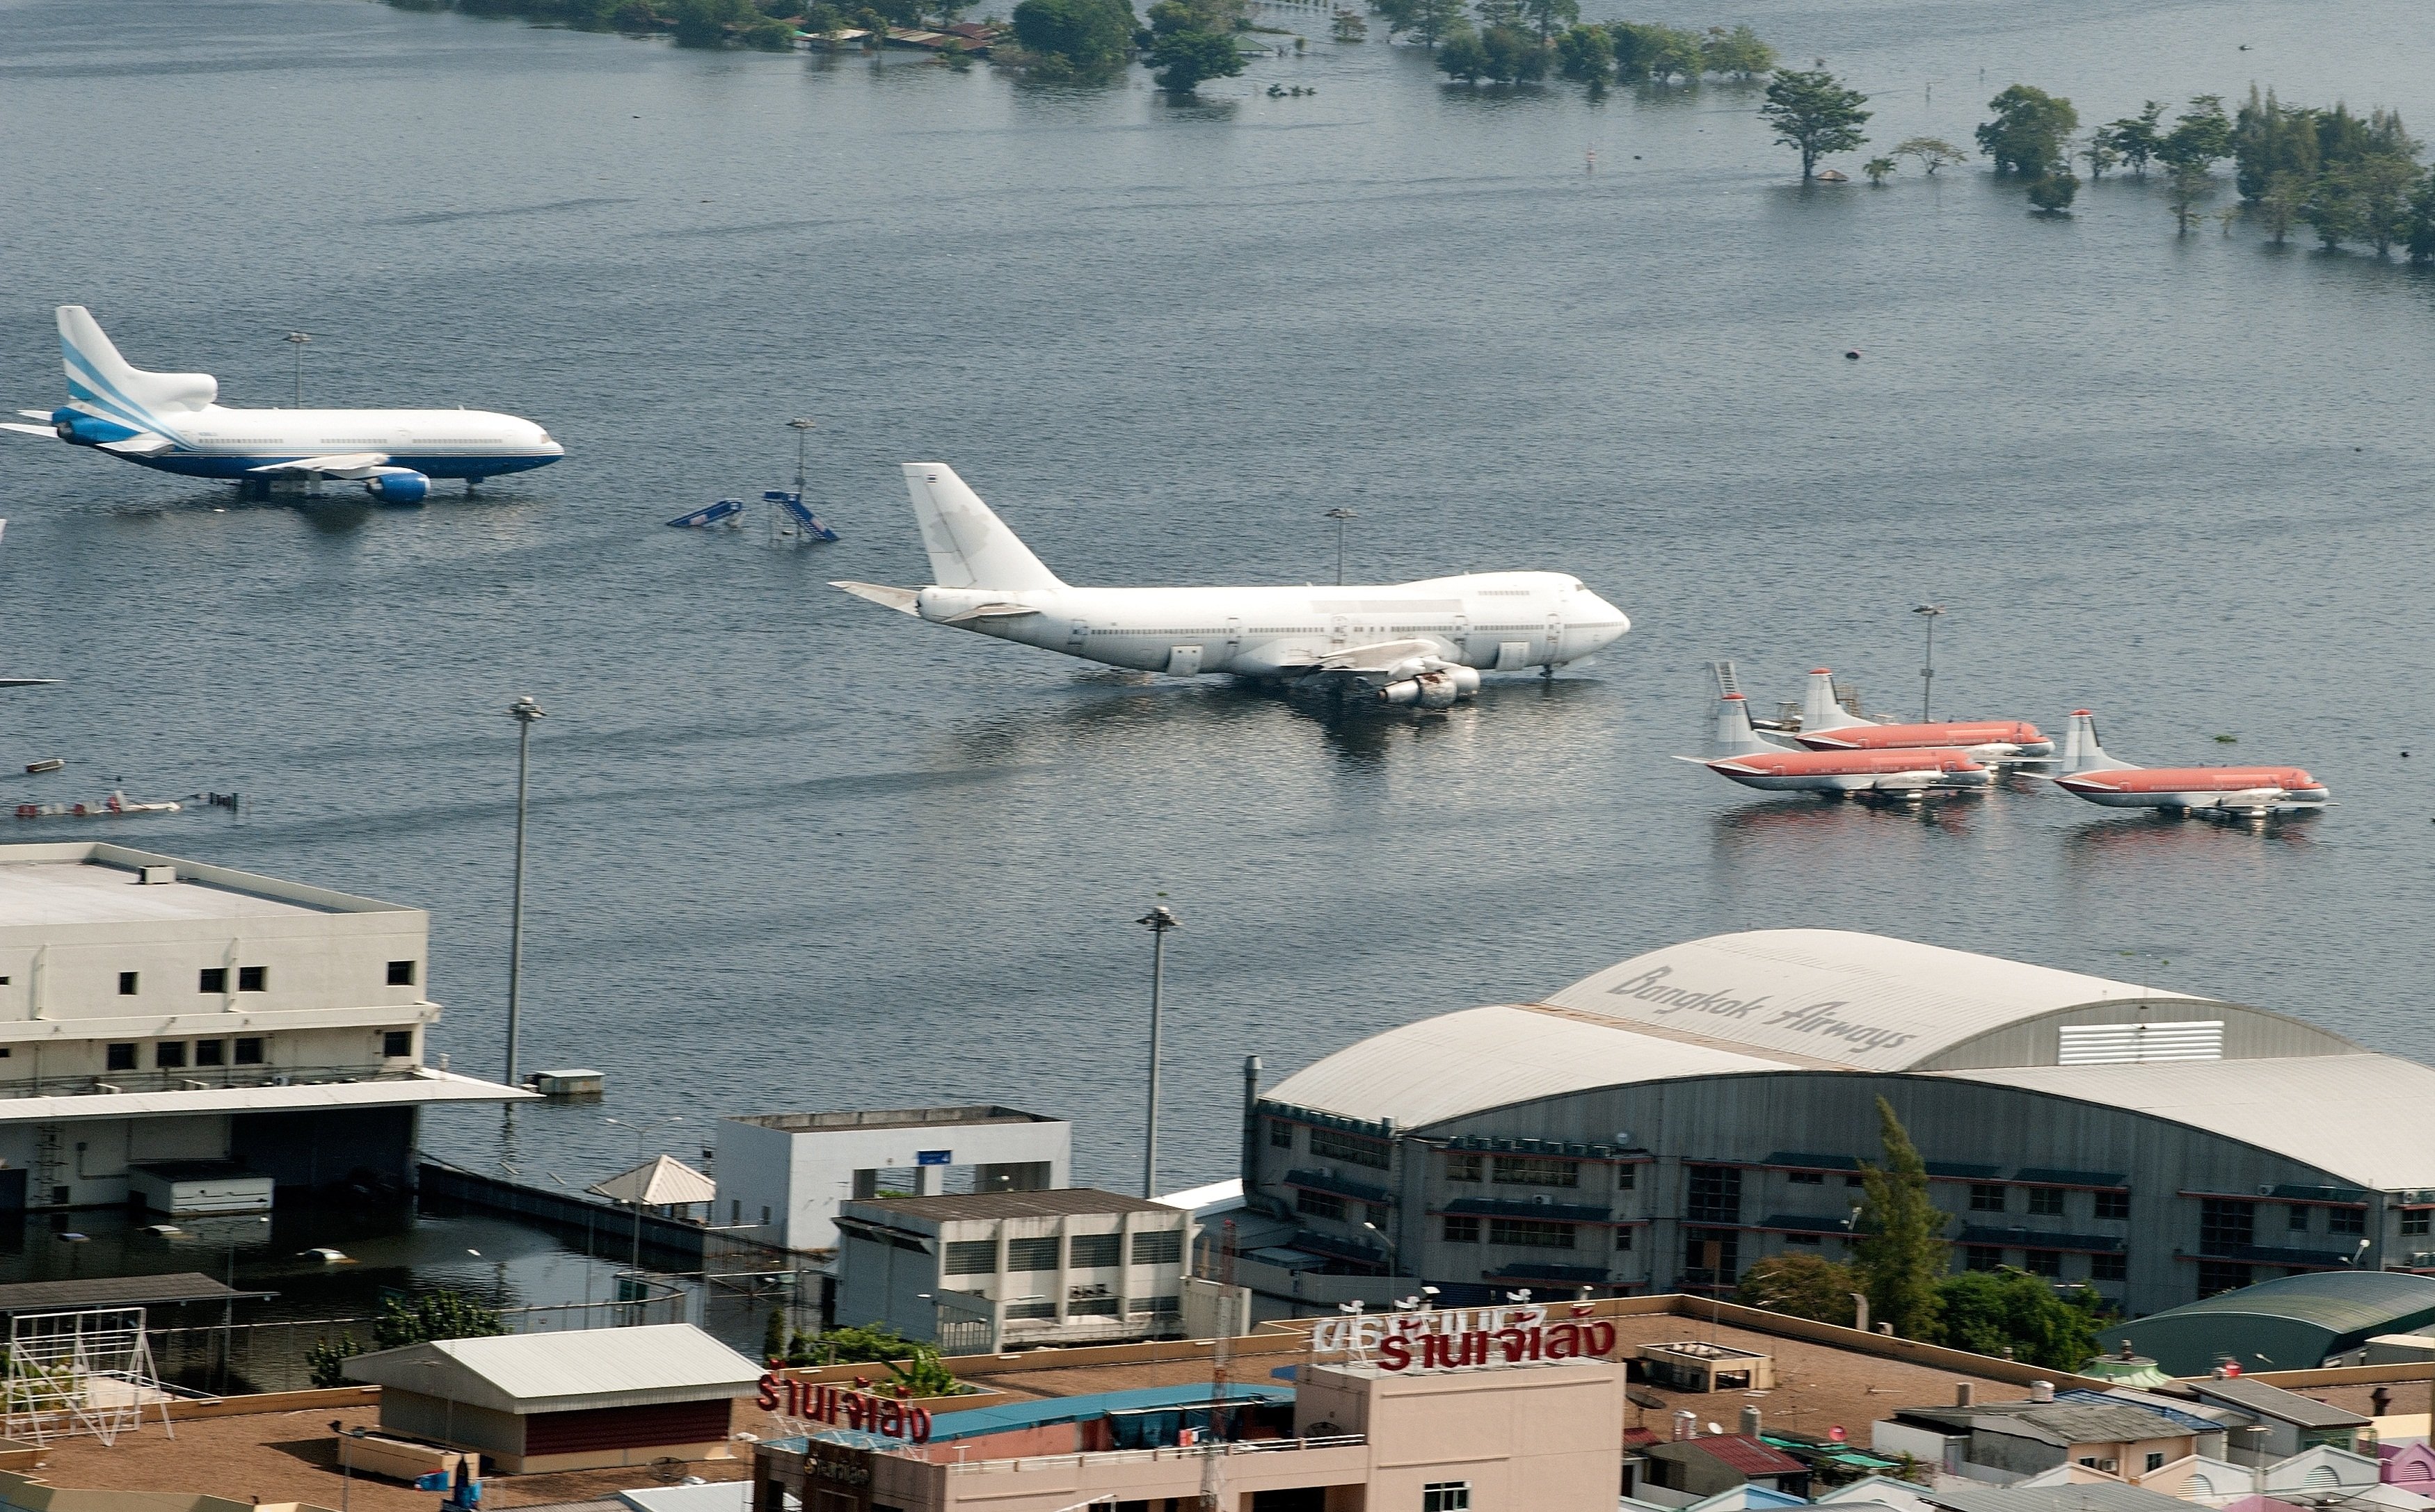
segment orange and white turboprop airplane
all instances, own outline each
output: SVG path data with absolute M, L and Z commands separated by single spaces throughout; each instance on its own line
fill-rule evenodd
M 1993 773 L 1967 751 L 1950 747 L 1904 747 L 1879 749 L 1808 750 L 1770 740 L 1753 727 L 1742 694 L 1728 691 L 1720 696 L 1708 755 L 1676 759 L 1695 762 L 1744 786 L 1764 790 L 1919 800 L 1933 793 L 1982 788 L 1991 784 Z
M 2261 817 L 2279 812 L 2323 808 L 2330 800 L 2328 789 L 2302 767 L 2274 765 L 2143 768 L 2109 756 L 2099 745 L 2091 712 L 2080 709 L 2070 715 L 2060 769 L 2052 779 L 2060 787 L 2090 801 L 2105 806 L 2159 808 L 2209 816 Z
M 1964 750 L 1982 763 L 2007 764 L 2043 761 L 2051 758 L 2055 745 L 2031 723 L 2016 720 L 1989 720 L 1910 723 L 1878 723 L 1849 712 L 1836 697 L 1829 669 L 1812 668 L 1803 696 L 1800 729 L 1791 737 L 1812 750 L 1874 750 L 1912 747 L 1950 747 Z

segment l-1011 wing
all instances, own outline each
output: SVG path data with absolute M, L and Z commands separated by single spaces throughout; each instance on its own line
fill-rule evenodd
M 319 476 L 347 478 L 363 478 L 378 474 L 389 461 L 389 454 L 371 452 L 314 456 L 259 466 L 246 470 L 250 476 Z

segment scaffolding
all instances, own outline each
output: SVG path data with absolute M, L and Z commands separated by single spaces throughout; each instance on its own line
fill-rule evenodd
M 42 1447 L 60 1435 L 91 1435 L 110 1446 L 118 1435 L 140 1427 L 147 1408 L 156 1408 L 165 1434 L 175 1438 L 168 1413 L 169 1392 L 158 1379 L 146 1328 L 146 1310 L 140 1306 L 14 1315 L 11 1319 L 4 1384 L 0 1393 L 0 1435 Z

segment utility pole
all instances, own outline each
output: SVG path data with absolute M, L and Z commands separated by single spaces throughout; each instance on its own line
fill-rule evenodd
M 1181 921 L 1165 904 L 1158 904 L 1136 921 L 1153 934 L 1153 978 L 1152 983 L 1143 1187 L 1144 1198 L 1156 1198 L 1159 1085 L 1162 1046 L 1162 1014 L 1164 945 L 1166 934 L 1179 927 Z
M 1347 507 L 1339 506 L 1325 512 L 1324 517 L 1335 521 L 1337 527 L 1337 565 L 1336 581 L 1338 586 L 1343 585 L 1345 578 L 1345 540 L 1346 523 L 1357 517 L 1355 511 Z
M 304 348 L 313 339 L 309 334 L 299 331 L 288 333 L 283 339 L 293 346 L 295 362 L 295 390 L 294 408 L 302 409 L 302 366 L 304 354 Z
M 533 724 L 546 713 L 528 695 L 519 697 L 509 712 L 519 724 L 519 749 L 510 939 L 510 955 L 507 1008 L 505 1082 L 516 1086 L 519 1040 L 521 943 L 524 905 L 529 734 Z

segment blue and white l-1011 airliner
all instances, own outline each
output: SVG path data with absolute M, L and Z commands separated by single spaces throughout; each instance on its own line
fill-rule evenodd
M 461 409 L 315 410 L 232 409 L 217 405 L 217 381 L 208 374 L 147 372 L 128 364 L 84 307 L 68 304 L 57 310 L 70 402 L 54 411 L 19 411 L 45 425 L 0 422 L 0 429 L 88 446 L 165 472 L 244 483 L 324 477 L 360 480 L 376 501 L 408 506 L 424 500 L 432 478 L 462 478 L 470 486 L 487 477 L 545 466 L 564 454 L 542 426 L 511 415 Z

